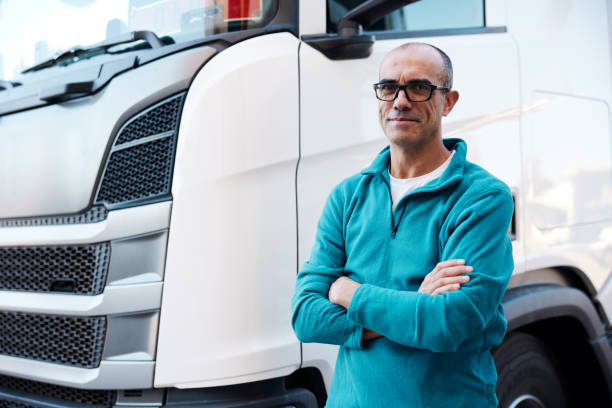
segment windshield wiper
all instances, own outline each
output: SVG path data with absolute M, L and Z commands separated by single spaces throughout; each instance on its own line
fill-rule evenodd
M 109 53 L 108 50 L 116 45 L 133 42 L 140 40 L 144 41 L 153 49 L 162 47 L 164 43 L 153 31 L 133 31 L 132 32 L 112 38 L 103 42 L 95 44 L 85 48 L 77 46 L 63 52 L 52 58 L 27 69 L 21 72 L 23 74 L 33 72 L 58 65 L 69 65 L 78 61 Z

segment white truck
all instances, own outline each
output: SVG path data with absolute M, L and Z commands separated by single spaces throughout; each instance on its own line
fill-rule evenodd
M 290 301 L 299 267 L 308 258 L 324 199 L 335 184 L 366 166 L 386 142 L 377 120 L 377 103 L 372 90 L 383 54 L 406 41 L 422 41 L 441 47 L 453 60 L 460 101 L 443 124 L 443 137 L 460 137 L 468 143 L 468 159 L 481 165 L 512 187 L 516 208 L 510 230 L 516 267 L 503 303 L 509 326 L 505 342 L 493 351 L 498 368 L 498 396 L 502 408 L 611 407 L 612 373 L 611 329 L 612 301 L 612 192 L 611 75 L 612 7 L 607 1 L 457 0 L 255 0 L 0 0 L 0 407 L 323 407 L 332 376 L 337 346 L 300 343 L 290 327 Z

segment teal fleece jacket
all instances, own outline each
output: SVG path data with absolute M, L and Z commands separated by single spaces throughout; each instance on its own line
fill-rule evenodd
M 457 151 L 442 176 L 404 196 L 393 211 L 388 177 L 389 147 L 382 150 L 370 167 L 340 183 L 330 194 L 318 224 L 316 239 L 310 258 L 299 271 L 292 303 L 292 326 L 300 341 L 336 344 L 340 346 L 326 407 L 333 408 L 409 407 L 414 408 L 495 408 L 498 402 L 495 393 L 497 374 L 490 348 L 501 343 L 507 326 L 501 301 L 514 267 L 508 228 L 514 209 L 513 199 L 507 185 L 480 167 L 466 160 L 466 143 L 460 139 L 442 139 L 446 149 Z M 471 279 L 458 290 L 437 295 L 417 293 L 423 279 L 439 262 L 457 258 L 465 259 L 474 269 L 469 275 Z M 344 275 L 360 283 L 347 309 L 328 301 L 328 291 L 334 280 Z M 374 330 L 385 337 L 361 342 L 363 328 Z

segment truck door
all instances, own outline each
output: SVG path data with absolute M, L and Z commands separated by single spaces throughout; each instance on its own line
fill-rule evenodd
M 371 85 L 377 81 L 380 62 L 387 52 L 406 42 L 425 42 L 440 48 L 450 56 L 454 69 L 454 88 L 460 92 L 459 102 L 443 123 L 443 138 L 457 137 L 466 141 L 468 148 L 467 159 L 482 166 L 510 186 L 520 204 L 521 179 L 519 117 L 520 111 L 517 51 L 515 44 L 506 31 L 504 9 L 500 2 L 480 0 L 424 0 L 395 11 L 365 30 L 374 34 L 376 39 L 370 57 L 358 59 L 332 60 L 309 44 L 316 36 L 322 34 L 333 36 L 340 16 L 364 1 L 356 0 L 311 0 L 300 9 L 302 34 L 299 55 L 300 83 L 300 141 L 301 157 L 297 174 L 299 249 L 299 265 L 308 259 L 314 240 L 317 222 L 328 194 L 341 180 L 365 168 L 387 142 L 378 122 L 377 102 Z M 337 347 L 309 343 L 303 345 L 303 361 L 304 367 L 326 350 L 330 353 L 328 361 L 333 362 Z M 524 253 L 518 224 L 513 246 L 517 269 L 523 267 L 519 257 Z M 319 2 L 326 2 L 327 16 L 315 10 Z

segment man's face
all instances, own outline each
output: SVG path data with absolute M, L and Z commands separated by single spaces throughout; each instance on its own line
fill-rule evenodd
M 380 101 L 378 106 L 380 123 L 385 134 L 392 144 L 405 147 L 421 145 L 439 135 L 441 138 L 441 118 L 449 113 L 457 99 L 458 95 L 455 91 L 447 93 L 436 90 L 428 101 L 422 102 L 412 102 L 408 101 L 404 92 L 400 91 L 398 96 L 395 100 L 390 102 Z M 430 47 L 416 45 L 403 50 L 396 50 L 387 55 L 380 66 L 380 81 L 394 81 L 401 84 L 416 80 L 429 82 L 442 87 L 443 60 L 438 52 Z

